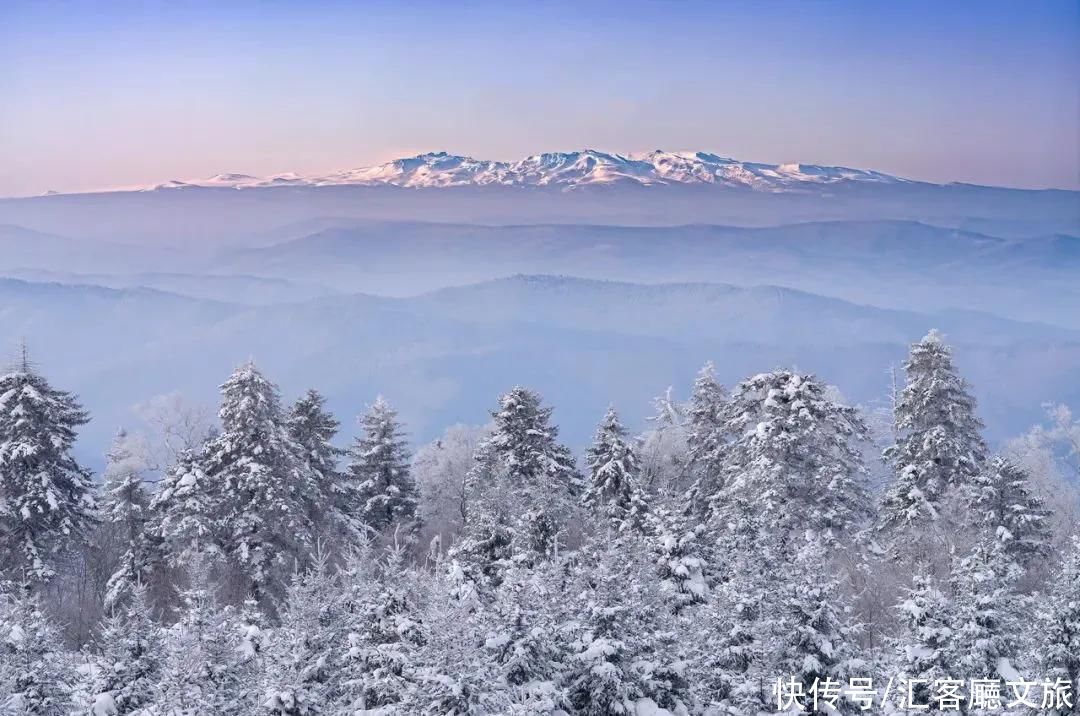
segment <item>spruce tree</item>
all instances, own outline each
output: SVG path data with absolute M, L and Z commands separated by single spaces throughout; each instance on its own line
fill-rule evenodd
M 795 557 L 782 564 L 784 579 L 773 599 L 766 602 L 764 653 L 771 673 L 784 675 L 802 685 L 802 692 L 812 704 L 812 689 L 815 683 L 820 687 L 827 679 L 838 685 L 846 685 L 850 677 L 865 673 L 866 665 L 856 652 L 856 628 L 848 622 L 846 605 L 838 579 L 829 573 L 828 552 L 821 539 L 813 539 L 800 547 Z M 806 708 L 807 712 L 822 714 L 833 712 L 821 702 L 825 694 L 819 691 L 818 709 Z M 831 706 L 844 710 L 846 706 L 841 696 L 835 704 L 824 698 Z
M 271 610 L 284 592 L 288 575 L 307 562 L 313 543 L 311 520 L 307 501 L 317 490 L 316 482 L 297 444 L 289 434 L 277 387 L 248 362 L 237 369 L 222 386 L 221 420 L 223 432 L 204 446 L 197 462 L 206 478 L 205 485 L 211 493 L 211 524 L 220 550 L 238 577 L 237 588 Z
M 264 696 L 258 678 L 260 669 L 247 634 L 233 609 L 221 607 L 214 594 L 209 575 L 209 566 L 205 557 L 197 557 L 190 563 L 189 576 L 190 585 L 181 592 L 178 622 L 167 631 L 166 656 L 160 681 L 158 701 L 166 713 L 187 716 L 214 714 L 222 716 L 248 716 L 261 704 Z
M 716 380 L 714 367 L 711 361 L 706 363 L 699 373 L 694 385 L 687 413 L 686 435 L 690 468 L 695 479 L 687 495 L 689 511 L 696 514 L 711 514 L 724 487 L 724 449 L 727 442 L 727 429 L 726 420 L 727 396 L 723 386 Z
M 749 713 L 770 709 L 769 689 L 776 677 L 766 672 L 763 633 L 769 601 L 778 590 L 780 581 L 769 541 L 760 533 L 760 521 L 750 504 L 739 499 L 728 510 L 729 520 L 719 538 L 724 560 L 717 570 L 722 578 L 695 623 L 695 678 L 707 703 L 716 704 L 724 703 Z
M 1049 553 L 1050 539 L 1048 520 L 1050 514 L 1039 497 L 1031 491 L 1029 474 L 1021 467 L 1004 457 L 995 457 L 974 480 L 975 495 L 973 503 L 977 524 L 1002 544 L 1001 553 L 1008 563 L 1007 568 L 1012 577 L 1018 577 L 1029 568 L 1034 560 Z
M 103 621 L 99 640 L 102 649 L 94 685 L 95 703 L 101 709 L 120 716 L 137 713 L 151 705 L 155 699 L 166 656 L 164 638 L 159 626 L 152 618 L 145 588 L 136 584 L 125 607 L 116 610 Z
M 177 461 L 166 470 L 150 503 L 150 522 L 148 530 L 154 539 L 180 563 L 190 555 L 217 547 L 220 492 L 200 466 L 199 456 L 190 450 L 183 450 L 178 454 Z
M 636 453 L 626 439 L 626 431 L 623 427 L 614 408 L 609 408 L 598 427 L 593 444 L 586 452 L 586 461 L 589 471 L 588 485 L 582 497 L 582 504 L 593 511 L 604 515 L 620 529 L 641 525 L 648 508 L 638 481 L 640 469 Z
M 94 520 L 94 489 L 90 472 L 78 464 L 71 454 L 78 428 L 88 422 L 88 415 L 71 394 L 55 389 L 32 368 L 24 356 L 18 368 L 0 377 L 0 556 L 0 573 L 16 579 L 29 578 L 38 582 L 50 579 L 55 573 L 55 561 L 59 553 L 84 539 Z
M 1039 673 L 1052 684 L 1060 680 L 1073 684 L 1072 707 L 1060 709 L 1056 712 L 1059 716 L 1080 714 L 1080 695 L 1076 690 L 1080 680 L 1080 537 L 1074 536 L 1064 557 L 1060 570 L 1051 582 L 1048 592 L 1042 600 L 1038 623 L 1037 645 Z
M 290 436 L 298 446 L 317 487 L 316 492 L 308 498 L 310 517 L 318 537 L 342 551 L 355 544 L 360 537 L 362 526 L 350 512 L 354 499 L 349 483 L 338 469 L 338 460 L 346 452 L 332 444 L 341 424 L 326 410 L 324 397 L 317 390 L 309 390 L 293 404 L 288 420 Z
M 691 701 L 681 646 L 675 641 L 671 612 L 661 607 L 663 597 L 652 576 L 645 546 L 630 535 L 614 540 L 592 541 L 583 548 L 570 594 L 576 594 L 577 634 L 571 645 L 563 678 L 572 713 L 594 716 L 640 713 L 649 709 L 664 708 L 673 713 L 683 712 Z
M 117 567 L 108 580 L 104 602 L 106 611 L 110 611 L 121 605 L 137 584 L 145 583 L 150 565 L 150 547 L 145 529 L 149 518 L 150 498 L 143 483 L 144 458 L 139 455 L 127 433 L 120 429 L 108 455 L 108 462 L 105 470 L 101 510 L 102 521 L 118 541 L 122 550 Z
M 374 533 L 389 533 L 399 526 L 411 531 L 415 529 L 419 497 L 418 491 L 410 473 L 408 449 L 396 411 L 380 396 L 360 420 L 362 432 L 349 452 L 350 460 L 347 470 L 356 518 Z
M 898 608 L 902 617 L 903 631 L 896 641 L 896 664 L 899 677 L 915 682 L 909 695 L 906 691 L 898 692 L 898 702 L 904 707 L 927 705 L 931 711 L 937 711 L 937 705 L 932 696 L 932 686 L 935 681 L 951 679 L 953 647 L 955 637 L 952 625 L 953 619 L 952 606 L 949 600 L 935 584 L 932 577 L 925 573 L 915 574 L 912 586 Z
M 344 625 L 339 591 L 330 574 L 326 557 L 320 554 L 315 558 L 311 571 L 302 575 L 294 575 L 281 615 L 281 624 L 272 631 L 263 655 L 264 665 L 265 699 L 263 706 L 266 712 L 282 716 L 299 716 L 331 712 L 331 706 L 341 688 L 341 681 L 336 667 L 337 655 L 335 651 L 341 643 Z
M 730 402 L 727 430 L 736 437 L 725 449 L 724 465 L 728 483 L 719 503 L 715 499 L 711 507 L 714 516 L 722 511 L 724 501 L 742 500 L 759 506 L 763 528 L 784 540 L 807 529 L 828 541 L 853 533 L 869 517 L 870 509 L 866 486 L 866 470 L 858 447 L 867 437 L 867 428 L 855 409 L 830 400 L 824 387 L 815 377 L 784 371 L 759 374 L 739 384 Z
M 490 435 L 478 446 L 474 467 L 468 478 L 470 501 L 462 537 L 451 552 L 451 556 L 460 560 L 471 578 L 482 572 L 492 584 L 497 584 L 502 567 L 495 562 L 515 562 L 528 565 L 553 555 L 559 548 L 566 518 L 572 507 L 571 498 L 581 491 L 581 482 L 569 450 L 558 442 L 558 430 L 550 421 L 552 408 L 542 406 L 539 394 L 525 388 L 517 387 L 500 397 Z
M 73 661 L 61 642 L 61 636 L 54 619 L 44 613 L 40 598 L 32 592 L 32 584 L 24 582 L 6 609 L 0 604 L 0 616 L 5 616 L 0 622 L 0 713 L 41 716 L 68 716 L 72 711 L 72 684 L 75 674 Z
M 395 543 L 375 568 L 351 573 L 348 578 L 357 587 L 348 598 L 347 642 L 341 679 L 345 687 L 345 705 L 352 710 L 388 711 L 402 710 L 410 703 L 417 688 L 415 675 L 417 652 L 424 643 L 422 608 L 423 589 L 417 574 L 406 566 L 406 555 L 402 546 Z M 365 583 L 357 583 L 357 577 L 363 578 Z
M 484 641 L 476 637 L 488 633 L 490 621 L 487 610 L 478 609 L 475 600 L 463 597 L 469 582 L 459 570 L 454 569 L 428 582 L 425 591 L 428 596 L 419 613 L 421 643 L 407 652 L 409 660 L 404 662 L 402 672 L 410 674 L 409 689 L 400 691 L 407 700 L 396 713 L 439 714 L 511 713 L 504 703 L 493 709 L 487 699 L 499 677 L 499 669 Z
M 565 608 L 566 565 L 558 562 L 546 562 L 528 570 L 513 570 L 500 588 L 498 598 L 483 615 L 487 628 L 484 646 L 488 657 L 497 668 L 485 698 L 492 703 L 507 702 L 513 707 L 508 711 L 525 716 L 556 713 L 569 708 L 561 678 L 567 656 L 565 638 Z
M 926 530 L 925 524 L 938 520 L 944 512 L 960 508 L 975 497 L 974 483 L 986 459 L 987 450 L 980 433 L 983 426 L 976 414 L 976 402 L 969 388 L 954 366 L 950 349 L 935 329 L 913 346 L 905 366 L 906 383 L 895 405 L 895 422 L 899 437 L 883 454 L 893 468 L 896 477 L 887 491 L 881 509 L 881 524 L 884 529 L 902 537 L 916 537 Z
M 1002 661 L 1009 663 L 1017 656 L 1018 638 L 1021 632 L 1020 600 L 1013 588 L 1013 579 L 1008 573 L 1003 543 L 986 536 L 973 547 L 969 554 L 956 562 L 953 570 L 952 581 L 955 598 L 954 636 L 949 660 L 957 679 L 998 679 Z
M 709 595 L 709 585 L 706 574 L 713 551 L 712 536 L 704 526 L 691 517 L 674 513 L 660 506 L 650 514 L 645 528 L 654 554 L 661 587 L 668 598 L 671 609 L 674 613 L 680 613 L 687 607 L 704 602 Z

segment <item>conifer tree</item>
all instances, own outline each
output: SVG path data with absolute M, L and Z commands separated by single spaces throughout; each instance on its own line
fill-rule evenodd
M 101 510 L 102 520 L 118 540 L 122 551 L 117 568 L 110 577 L 107 584 L 104 605 L 107 612 L 121 605 L 137 584 L 145 583 L 150 565 L 150 545 L 147 538 L 146 528 L 149 517 L 150 498 L 143 484 L 143 470 L 146 462 L 135 450 L 127 433 L 120 429 L 108 455 L 108 462 L 105 470 Z
M 775 562 L 768 540 L 761 536 L 759 520 L 751 506 L 739 499 L 729 509 L 729 520 L 720 537 L 725 560 L 717 571 L 721 579 L 704 609 L 696 613 L 700 621 L 695 621 L 695 677 L 700 692 L 708 703 L 728 705 L 751 713 L 769 709 L 769 688 L 775 679 L 766 672 L 763 632 L 768 602 L 779 588 L 776 570 L 768 567 Z
M 281 624 L 273 630 L 264 653 L 265 700 L 263 706 L 267 713 L 283 716 L 301 716 L 328 712 L 342 685 L 337 673 L 335 649 L 341 644 L 344 623 L 338 591 L 328 570 L 329 564 L 325 555 L 321 554 L 315 558 L 311 571 L 303 575 L 295 575 L 289 588 L 285 605 L 281 613 Z
M 648 508 L 638 482 L 640 468 L 634 448 L 626 441 L 626 433 L 613 407 L 609 408 L 597 430 L 593 445 L 586 451 L 586 461 L 589 471 L 589 480 L 587 488 L 582 497 L 582 502 L 587 508 L 605 515 L 620 529 L 641 524 Z
M 181 593 L 178 622 L 167 632 L 166 655 L 159 686 L 159 703 L 166 707 L 168 713 L 177 716 L 200 716 L 204 714 L 217 714 L 223 716 L 245 716 L 255 712 L 263 697 L 258 680 L 259 670 L 249 636 L 232 608 L 222 608 L 215 597 L 209 574 L 209 566 L 205 557 L 197 557 L 190 563 L 190 586 Z
M 411 702 L 416 689 L 415 670 L 418 650 L 424 643 L 422 608 L 422 588 L 415 573 L 407 568 L 404 547 L 394 543 L 376 569 L 365 574 L 366 583 L 350 597 L 349 611 L 351 616 L 347 623 L 347 644 L 342 679 L 346 689 L 346 704 L 350 709 L 387 710 L 402 709 Z M 355 572 L 348 575 L 353 581 L 357 576 Z
M 390 533 L 399 525 L 415 530 L 419 497 L 416 485 L 410 473 L 408 449 L 396 411 L 380 396 L 361 419 L 362 434 L 349 452 L 350 462 L 347 469 L 356 518 L 375 533 Z
M 651 512 L 645 528 L 656 558 L 657 572 L 661 587 L 668 597 L 671 609 L 675 613 L 680 613 L 687 607 L 704 602 L 709 595 L 709 585 L 706 574 L 712 552 L 711 536 L 703 525 L 683 515 L 673 513 L 662 507 Z
M 672 638 L 670 611 L 661 607 L 662 596 L 649 576 L 652 570 L 641 559 L 646 553 L 644 547 L 627 536 L 610 542 L 595 542 L 586 546 L 578 566 L 577 613 L 581 615 L 580 632 L 572 643 L 564 679 L 572 713 L 594 716 L 638 713 L 643 710 L 662 708 L 678 714 L 690 701 L 682 651 Z
M 736 437 L 725 449 L 724 469 L 729 481 L 721 499 L 759 505 L 763 529 L 784 539 L 808 529 L 828 541 L 853 533 L 869 517 L 870 509 L 866 486 L 866 469 L 857 445 L 866 439 L 867 428 L 855 409 L 830 400 L 823 385 L 812 376 L 785 371 L 760 374 L 740 383 L 731 399 L 727 430 Z M 714 501 L 712 509 L 715 516 L 723 507 Z
M 772 674 L 781 674 L 802 684 L 802 692 L 810 697 L 815 683 L 820 685 L 828 679 L 837 684 L 847 684 L 849 678 L 865 672 L 866 665 L 856 652 L 856 628 L 849 623 L 839 582 L 829 570 L 828 553 L 821 539 L 813 539 L 800 547 L 794 558 L 782 564 L 784 578 L 774 599 L 766 602 L 767 617 L 764 624 L 766 633 L 764 653 Z M 829 713 L 819 698 L 817 713 Z M 840 709 L 845 708 L 842 697 L 833 706 Z
M 102 651 L 94 684 L 95 704 L 98 709 L 122 716 L 136 713 L 154 703 L 165 660 L 164 638 L 159 626 L 152 618 L 145 587 L 136 584 L 125 607 L 116 610 L 103 621 L 99 639 Z
M 550 423 L 551 407 L 542 407 L 540 396 L 531 390 L 518 387 L 500 397 L 498 410 L 492 413 L 494 421 L 491 433 L 478 447 L 474 468 L 469 474 L 470 504 L 462 537 L 451 552 L 451 556 L 460 560 L 471 578 L 482 572 L 494 584 L 498 582 L 501 569 L 496 559 L 531 564 L 554 554 L 560 543 L 565 520 L 572 507 L 571 498 L 580 492 L 581 482 L 568 449 L 557 441 L 558 429 Z
M 54 620 L 44 613 L 39 596 L 32 594 L 32 584 L 24 582 L 5 610 L 0 604 L 0 617 L 6 611 L 6 617 L 0 621 L 0 714 L 32 714 L 36 716 L 69 716 L 72 708 L 72 682 L 75 675 L 72 660 L 61 643 L 61 636 Z
M 183 450 L 178 454 L 177 461 L 166 470 L 150 503 L 150 521 L 148 528 L 154 539 L 162 544 L 164 548 L 180 561 L 192 554 L 216 548 L 221 493 L 202 469 L 196 454 L 189 450 Z
M 974 480 L 975 495 L 973 505 L 979 525 L 1002 544 L 1001 553 L 1008 562 L 1007 569 L 1012 577 L 1019 577 L 1037 557 L 1048 555 L 1050 544 L 1048 520 L 1050 514 L 1039 497 L 1031 490 L 1029 476 L 1025 470 L 1006 458 L 995 457 Z
M 1018 638 L 1020 634 L 1019 598 L 1013 590 L 1013 579 L 1008 575 L 1003 543 L 986 536 L 977 543 L 969 554 L 958 561 L 954 567 L 952 579 L 955 602 L 954 636 L 949 660 L 958 679 L 997 679 L 1003 659 L 1007 663 L 1016 658 Z
M 912 586 L 898 608 L 902 618 L 903 632 L 896 642 L 898 676 L 913 682 L 910 695 L 906 691 L 898 692 L 899 701 L 904 708 L 928 706 L 932 712 L 938 710 L 932 695 L 932 686 L 935 681 L 955 678 L 950 675 L 954 665 L 950 662 L 955 637 L 952 626 L 953 616 L 950 602 L 927 573 L 915 574 Z
M 727 396 L 723 386 L 716 380 L 714 367 L 711 361 L 704 365 L 695 381 L 687 413 L 687 441 L 690 467 L 695 479 L 687 495 L 689 511 L 698 514 L 711 514 L 719 495 L 724 487 L 724 449 L 727 442 L 726 421 Z
M 405 662 L 411 677 L 401 713 L 439 714 L 512 713 L 504 702 L 494 709 L 489 702 L 493 684 L 499 679 L 498 668 L 483 640 L 476 637 L 487 633 L 490 622 L 486 611 L 478 608 L 475 600 L 467 597 L 469 581 L 457 568 L 429 582 L 425 590 L 428 597 L 420 612 L 422 644 L 408 655 L 416 660 Z
M 94 491 L 90 472 L 78 464 L 71 454 L 78 428 L 88 422 L 88 415 L 71 394 L 55 389 L 31 367 L 25 356 L 18 367 L 0 378 L 0 556 L 0 573 L 19 580 L 27 577 L 39 582 L 50 579 L 55 573 L 55 560 L 61 551 L 85 539 L 89 527 L 94 521 Z
M 222 386 L 221 420 L 223 432 L 204 446 L 198 464 L 210 492 L 211 524 L 220 550 L 236 572 L 240 589 L 265 607 L 272 609 L 283 594 L 289 574 L 307 562 L 312 548 L 312 527 L 307 501 L 317 491 L 316 482 L 298 446 L 289 435 L 277 388 L 250 361 L 237 369 Z
M 318 489 L 308 500 L 311 519 L 318 537 L 333 544 L 342 551 L 357 543 L 362 527 L 351 513 L 355 498 L 350 488 L 350 484 L 338 470 L 338 460 L 346 451 L 334 446 L 332 442 L 341 425 L 325 408 L 326 399 L 316 390 L 309 390 L 293 404 L 288 420 L 290 436 L 298 446 Z
M 926 529 L 924 524 L 938 520 L 942 512 L 961 507 L 975 497 L 974 483 L 986 458 L 987 450 L 980 433 L 982 424 L 975 412 L 976 402 L 969 388 L 954 366 L 950 349 L 935 329 L 913 346 L 905 366 L 906 383 L 895 405 L 896 442 L 885 451 L 885 458 L 893 467 L 895 478 L 885 496 L 881 511 L 881 521 L 883 529 L 906 536 L 917 535 Z M 950 497 L 955 497 L 959 505 L 945 506 Z
M 1074 536 L 1064 558 L 1060 570 L 1053 579 L 1042 603 L 1039 616 L 1037 645 L 1040 673 L 1051 683 L 1063 680 L 1074 685 L 1072 696 L 1072 707 L 1056 711 L 1059 716 L 1080 714 L 1080 695 L 1076 691 L 1080 678 L 1080 536 Z
M 556 713 L 569 707 L 561 678 L 566 658 L 564 609 L 558 604 L 564 601 L 565 564 L 546 562 L 530 570 L 512 570 L 500 589 L 498 599 L 490 605 L 486 618 L 488 629 L 484 644 L 487 655 L 497 668 L 487 696 L 489 701 L 496 703 L 500 700 L 511 703 L 511 713 L 526 715 Z

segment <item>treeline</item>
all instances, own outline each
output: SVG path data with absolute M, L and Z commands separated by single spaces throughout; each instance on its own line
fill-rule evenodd
M 778 680 L 800 690 L 807 713 L 821 684 L 873 678 L 877 702 L 838 692 L 818 703 L 818 712 L 902 712 L 935 711 L 935 681 L 1032 681 L 1040 706 L 1039 686 L 1076 691 L 1080 670 L 1080 557 L 1076 491 L 1057 475 L 1052 439 L 1080 435 L 1064 411 L 1055 431 L 1038 430 L 999 455 L 990 455 L 972 395 L 940 336 L 933 332 L 913 346 L 885 422 L 884 470 L 874 470 L 872 431 L 865 416 L 813 376 L 782 370 L 751 376 L 727 392 L 707 364 L 686 404 L 664 399 L 646 434 L 632 438 L 610 408 L 580 461 L 560 441 L 551 411 L 536 392 L 518 386 L 500 397 L 486 428 L 456 427 L 412 456 L 395 411 L 380 398 L 361 419 L 361 433 L 346 451 L 334 446 L 340 426 L 314 390 L 285 407 L 275 385 L 249 362 L 222 384 L 218 425 L 172 447 L 168 464 L 156 471 L 139 436 L 118 434 L 100 485 L 70 454 L 79 427 L 90 418 L 72 395 L 56 389 L 24 360 L 0 381 L 0 713 L 21 714 L 749 714 L 776 711 Z M 916 683 L 880 702 L 887 681 Z M 1080 713 L 1074 698 L 1050 704 L 1059 713 Z

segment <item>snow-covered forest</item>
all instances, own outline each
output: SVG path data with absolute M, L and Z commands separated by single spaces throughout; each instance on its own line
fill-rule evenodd
M 81 427 L 92 420 L 68 386 L 56 386 L 23 355 L 0 382 L 0 714 L 184 715 L 209 714 L 614 714 L 901 713 L 1080 713 L 1080 424 L 1065 406 L 1047 406 L 1047 422 L 991 449 L 983 437 L 978 407 L 942 336 L 933 331 L 913 346 L 884 409 L 862 411 L 813 375 L 775 369 L 723 387 L 706 364 L 686 402 L 666 394 L 640 435 L 627 430 L 614 407 L 598 417 L 594 443 L 580 456 L 562 444 L 552 407 L 526 386 L 492 397 L 491 421 L 482 427 L 451 425 L 440 439 L 414 449 L 391 403 L 379 397 L 362 414 L 353 437 L 313 389 L 288 404 L 270 378 L 249 361 L 224 380 L 217 421 L 192 410 L 161 411 L 154 433 L 118 432 L 102 476 L 93 475 L 71 453 Z

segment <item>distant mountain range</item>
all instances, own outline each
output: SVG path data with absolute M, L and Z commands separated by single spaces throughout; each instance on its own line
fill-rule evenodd
M 815 372 L 840 387 L 849 400 L 870 405 L 885 398 L 888 368 L 902 363 L 909 343 L 938 326 L 956 348 L 958 363 L 976 390 L 992 440 L 1017 434 L 1041 418 L 1043 402 L 1077 400 L 1075 376 L 1080 365 L 1080 332 L 1053 325 L 1014 321 L 979 312 L 948 310 L 916 311 L 879 308 L 776 286 L 741 287 L 715 283 L 646 284 L 544 275 L 523 275 L 397 298 L 340 293 L 270 305 L 245 305 L 141 287 L 120 289 L 0 278 L 0 368 L 24 336 L 34 357 L 58 386 L 77 392 L 95 418 L 81 433 L 84 455 L 97 461 L 118 426 L 138 427 L 130 406 L 175 390 L 199 403 L 213 406 L 220 381 L 241 361 L 253 356 L 291 399 L 310 386 L 323 391 L 350 434 L 353 417 L 380 392 L 401 410 L 415 444 L 432 439 L 448 424 L 484 424 L 496 395 L 517 383 L 535 387 L 557 408 L 556 418 L 570 444 L 583 447 L 607 405 L 614 402 L 635 430 L 644 427 L 653 397 L 672 384 L 683 398 L 703 361 L 712 359 L 726 384 L 762 370 L 788 366 Z M 248 277 L 217 277 L 217 282 L 238 281 L 235 290 L 214 289 L 219 295 L 243 293 L 251 283 Z
M 242 189 L 279 186 L 370 186 L 385 185 L 416 188 L 438 188 L 468 186 L 553 186 L 569 188 L 578 186 L 629 183 L 644 185 L 695 184 L 770 192 L 798 191 L 844 182 L 905 183 L 909 180 L 873 171 L 843 167 L 797 164 L 771 164 L 741 161 L 705 152 L 670 152 L 659 150 L 638 154 L 622 155 L 586 149 L 581 151 L 541 153 L 511 162 L 484 160 L 438 152 L 397 159 L 383 164 L 320 175 L 281 174 L 265 177 L 228 173 L 197 180 L 173 180 L 139 189 L 146 190 L 180 189 L 193 187 Z

